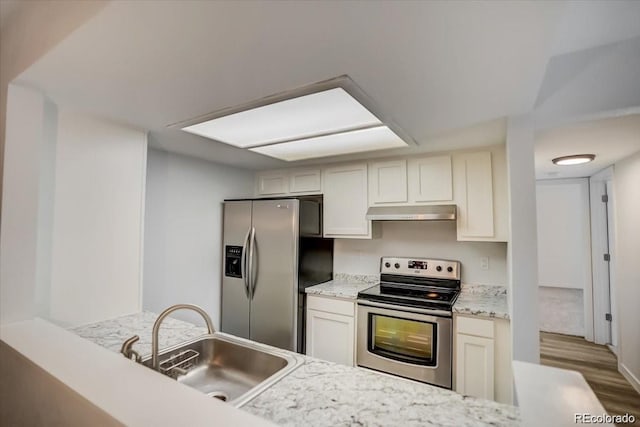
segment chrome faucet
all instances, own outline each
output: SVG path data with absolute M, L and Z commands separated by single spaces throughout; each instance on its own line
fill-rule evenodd
M 140 355 L 137 351 L 133 350 L 133 344 L 139 340 L 139 335 L 134 335 L 134 336 L 126 340 L 123 344 L 121 348 L 121 353 L 128 359 L 134 360 L 138 363 L 140 363 L 142 359 Z
M 152 369 L 157 370 L 159 369 L 159 362 L 158 358 L 159 348 L 158 338 L 160 326 L 163 320 L 170 314 L 175 311 L 182 309 L 189 309 L 195 311 L 201 315 L 205 321 L 208 329 L 208 334 L 212 334 L 215 332 L 212 321 L 208 314 L 201 308 L 195 305 L 189 304 L 177 304 L 165 309 L 159 316 L 153 325 L 152 338 Z

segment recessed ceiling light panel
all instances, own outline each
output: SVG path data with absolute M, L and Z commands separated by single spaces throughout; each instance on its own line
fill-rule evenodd
M 292 161 L 355 153 L 393 148 L 407 147 L 407 143 L 386 126 L 370 128 L 299 140 L 253 148 L 249 150 L 286 161 Z
M 342 88 L 339 87 L 293 98 L 224 116 L 182 128 L 182 130 L 205 137 L 242 148 L 253 147 L 279 142 L 305 138 L 373 126 L 383 124 L 378 118 Z
M 594 154 L 578 154 L 580 155 L 561 156 L 563 157 L 554 158 L 552 161 L 554 164 L 563 166 L 570 165 L 577 165 L 587 163 L 592 161 L 596 158 Z

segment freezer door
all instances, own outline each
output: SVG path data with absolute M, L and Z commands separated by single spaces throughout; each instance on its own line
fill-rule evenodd
M 281 348 L 295 351 L 297 340 L 296 328 L 298 289 L 297 278 L 299 201 L 294 199 L 266 200 L 253 202 L 253 225 L 255 232 L 251 256 L 252 270 L 252 297 L 250 323 L 251 339 L 260 342 Z
M 223 249 L 221 315 L 221 331 L 249 339 L 250 321 L 249 323 L 250 304 L 248 284 L 248 273 L 246 267 L 242 264 L 248 255 L 248 244 L 251 227 L 252 201 L 233 201 L 224 203 L 223 236 Z M 240 263 L 239 270 L 236 262 Z M 238 249 L 240 249 L 240 254 L 238 257 Z

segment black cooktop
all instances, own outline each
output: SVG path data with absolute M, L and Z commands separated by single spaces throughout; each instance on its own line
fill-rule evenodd
M 458 296 L 460 284 L 459 281 L 451 281 L 444 286 L 442 282 L 415 284 L 409 283 L 387 282 L 383 281 L 378 285 L 372 287 L 358 293 L 358 298 L 363 299 L 413 307 L 428 308 L 450 311 Z

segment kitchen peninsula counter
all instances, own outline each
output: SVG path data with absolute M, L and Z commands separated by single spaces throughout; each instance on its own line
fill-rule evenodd
M 304 364 L 239 409 L 279 424 L 287 426 L 349 426 L 353 425 L 384 426 L 398 425 L 411 426 L 513 426 L 519 423 L 518 411 L 515 407 L 485 400 L 463 396 L 452 391 L 359 368 L 350 367 L 303 356 Z M 144 312 L 72 329 L 77 334 L 113 351 L 118 351 L 123 340 L 133 335 L 139 335 L 141 340 L 133 346 L 142 354 L 148 354 L 146 341 L 149 337 L 155 317 L 154 313 Z M 207 331 L 189 323 L 167 318 L 161 329 L 161 348 L 192 338 Z

